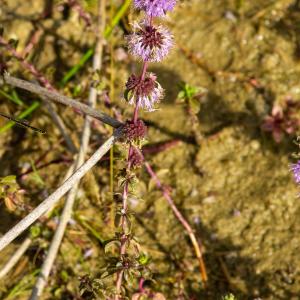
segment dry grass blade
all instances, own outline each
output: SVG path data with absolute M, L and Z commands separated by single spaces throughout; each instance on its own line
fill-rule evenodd
M 12 269 L 23 255 L 27 250 L 30 246 L 32 242 L 32 239 L 29 237 L 27 237 L 22 243 L 15 253 L 11 256 L 11 257 L 3 267 L 0 272 L 0 279 L 6 276 L 8 272 Z

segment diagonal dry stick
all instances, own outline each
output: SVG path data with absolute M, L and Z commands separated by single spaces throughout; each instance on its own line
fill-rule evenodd
M 53 193 L 40 204 L 30 213 L 0 238 L 0 251 L 8 245 L 18 236 L 31 225 L 41 216 L 47 212 L 55 203 L 71 189 L 73 185 L 85 175 L 91 168 L 95 166 L 98 161 L 105 155 L 122 134 L 122 128 L 118 128 L 115 132 L 85 163 L 68 179 Z
M 22 243 L 17 250 L 10 258 L 5 264 L 0 271 L 0 279 L 2 279 L 16 264 L 23 255 L 27 250 L 31 244 L 32 243 L 32 239 L 29 237 L 27 237 Z
M 64 208 L 61 216 L 60 221 L 50 245 L 49 250 L 43 264 L 39 275 L 29 300 L 38 300 L 42 294 L 46 284 L 63 238 L 67 225 L 72 215 L 74 202 L 75 202 L 79 181 L 71 189 L 67 196 Z M 103 38 L 102 38 L 105 26 L 105 0 L 98 0 L 98 23 L 97 38 L 93 62 L 93 68 L 95 71 L 101 69 L 102 63 Z M 76 164 L 78 168 L 83 162 L 88 148 L 91 131 L 91 118 L 87 115 L 85 119 L 78 158 Z M 96 106 L 97 90 L 91 85 L 89 93 L 89 97 L 88 104 L 93 108 Z
M 10 271 L 18 262 L 30 246 L 32 244 L 33 240 L 29 234 L 24 240 L 18 248 L 13 254 L 7 261 L 0 269 L 0 279 L 6 276 Z M 67 180 L 73 173 L 75 169 L 75 167 L 73 163 L 72 165 L 68 170 L 62 181 L 63 182 Z M 41 218 L 40 221 L 42 222 L 46 221 Z M 53 207 L 48 211 L 52 211 Z
M 26 90 L 41 96 L 46 97 L 50 101 L 57 102 L 71 107 L 77 109 L 83 113 L 99 120 L 106 124 L 107 124 L 115 128 L 121 127 L 122 123 L 106 114 L 92 108 L 87 105 L 75 100 L 55 92 L 50 91 L 47 89 L 31 83 L 27 81 L 19 79 L 15 77 L 11 76 L 5 71 L 2 78 L 0 76 L 0 85 L 7 84 Z

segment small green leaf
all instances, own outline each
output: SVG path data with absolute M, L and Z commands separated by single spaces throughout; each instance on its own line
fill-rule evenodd
M 126 89 L 124 92 L 124 99 L 128 102 L 132 96 L 132 90 Z
M 131 270 L 126 270 L 124 273 L 124 278 L 127 283 L 133 283 L 135 279 L 135 277 L 136 277 L 134 272 Z
M 11 184 L 16 183 L 16 176 L 14 175 L 10 175 L 5 177 L 4 177 L 0 179 L 0 183 L 5 184 Z
M 34 238 L 38 238 L 36 237 L 40 236 L 41 232 L 41 230 L 40 226 L 36 225 L 34 225 L 30 227 L 30 233 L 33 239 Z
M 34 163 L 31 159 L 30 162 L 33 172 L 32 177 L 36 183 L 42 186 L 46 185 L 45 184 L 45 183 L 39 174 L 39 173 L 36 168 Z
M 138 260 L 139 264 L 144 265 L 146 265 L 150 262 L 151 258 L 145 254 L 143 253 L 141 253 L 137 260 Z
M 222 298 L 222 300 L 237 300 L 233 294 L 229 294 L 227 295 Z
M 115 227 L 119 227 L 121 223 L 122 216 L 121 213 L 116 213 L 115 217 L 114 222 Z
M 177 97 L 181 99 L 185 98 L 185 92 L 183 91 L 181 91 L 179 92 Z
M 68 282 L 69 276 L 67 272 L 68 271 L 62 270 L 60 276 L 61 278 L 64 282 Z

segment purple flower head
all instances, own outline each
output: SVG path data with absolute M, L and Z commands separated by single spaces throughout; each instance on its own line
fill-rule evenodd
M 128 42 L 129 52 L 133 55 L 139 57 L 144 61 L 154 62 L 154 61 L 158 62 L 162 60 L 168 53 L 173 44 L 173 40 L 172 36 L 169 31 L 165 28 L 161 26 L 156 26 L 156 27 L 149 25 L 140 25 L 135 22 L 134 27 L 134 32 L 128 36 Z
M 147 15 L 151 16 L 156 17 L 164 16 L 165 15 L 167 11 L 172 11 L 176 3 L 176 0 L 135 0 L 134 3 L 136 7 L 137 8 L 145 11 Z
M 141 108 L 151 111 L 155 110 L 154 107 L 155 104 L 160 102 L 163 97 L 164 92 L 161 86 L 156 80 L 156 76 L 152 73 L 146 73 L 143 80 L 140 76 L 133 75 L 130 76 L 126 84 L 126 89 L 125 98 L 129 103 L 129 104 L 133 105 L 137 104 Z
M 125 136 L 127 141 L 130 141 L 143 139 L 146 137 L 147 133 L 147 127 L 142 120 L 138 119 L 135 123 L 133 120 L 127 120 L 124 125 L 123 132 L 124 136 Z
M 300 160 L 298 160 L 298 162 L 294 164 L 291 165 L 291 169 L 293 172 L 294 178 L 296 183 L 299 184 L 300 184 Z

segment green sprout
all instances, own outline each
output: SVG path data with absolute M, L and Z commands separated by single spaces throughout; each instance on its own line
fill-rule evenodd
M 190 85 L 186 83 L 181 83 L 179 87 L 180 87 L 180 90 L 177 96 L 177 99 L 178 103 L 183 103 L 186 107 L 189 112 L 193 114 L 195 114 L 199 113 L 201 106 L 201 102 L 200 100 L 202 96 L 206 94 L 207 90 L 205 88 L 201 87 L 195 87 Z
M 233 294 L 230 294 L 226 295 L 223 297 L 222 296 L 222 300 L 237 300 L 237 299 Z

